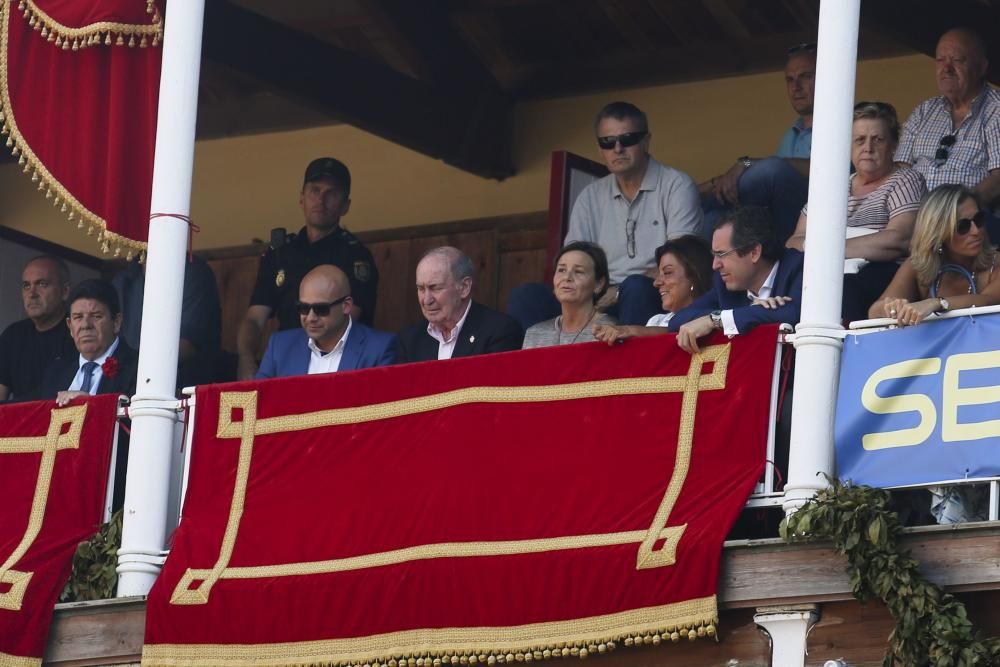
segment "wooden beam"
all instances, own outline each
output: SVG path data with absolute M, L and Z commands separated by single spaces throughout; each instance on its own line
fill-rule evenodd
M 862 22 L 872 26 L 917 51 L 933 57 L 939 37 L 948 30 L 957 27 L 969 27 L 979 32 L 987 45 L 990 66 L 987 76 L 990 81 L 1000 84 L 1000 48 L 997 37 L 1000 37 L 1000 4 L 985 2 L 981 0 L 952 0 L 946 3 L 935 0 L 908 0 L 905 12 L 900 10 L 899 2 L 892 0 L 866 0 L 861 7 Z
M 430 85 L 336 47 L 321 40 L 241 8 L 225 0 L 210 0 L 206 5 L 203 53 L 207 59 L 243 72 L 284 95 L 292 97 L 339 120 L 469 172 L 488 178 L 502 179 L 513 174 L 510 144 L 512 117 L 510 104 L 504 105 L 478 91 L 462 88 Z

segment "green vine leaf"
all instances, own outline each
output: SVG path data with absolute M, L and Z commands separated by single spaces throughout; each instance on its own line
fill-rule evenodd
M 899 540 L 903 528 L 897 513 L 891 509 L 888 491 L 864 486 L 847 486 L 828 476 L 830 487 L 820 491 L 798 511 L 784 520 L 779 529 L 780 536 L 789 543 L 799 540 L 831 540 L 836 551 L 847 556 L 849 585 L 856 599 L 863 602 L 877 596 L 886 606 L 897 623 L 890 637 L 890 644 L 882 663 L 884 667 L 984 667 L 1000 664 L 1000 638 L 982 638 L 977 634 L 968 618 L 964 604 L 925 578 L 919 570 L 917 561 L 900 547 Z
M 110 521 L 102 525 L 98 533 L 85 542 L 80 543 L 74 556 L 71 576 L 59 598 L 59 602 L 71 602 L 114 598 L 117 585 L 117 553 L 121 543 L 122 511 L 118 510 L 112 517 Z

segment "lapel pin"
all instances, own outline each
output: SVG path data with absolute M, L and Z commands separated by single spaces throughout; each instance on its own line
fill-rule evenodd
M 473 334 L 471 337 L 470 335 L 469 341 L 470 343 L 474 343 L 475 341 L 475 337 Z

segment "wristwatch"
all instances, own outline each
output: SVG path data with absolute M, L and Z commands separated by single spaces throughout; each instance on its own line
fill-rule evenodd
M 748 156 L 745 155 L 737 158 L 737 162 L 743 165 L 745 169 L 749 169 L 753 163 L 752 159 Z
M 715 311 L 712 311 L 709 315 L 712 324 L 715 329 L 722 329 L 723 327 L 720 309 Z
M 950 309 L 950 305 L 946 298 L 938 297 L 938 301 L 940 307 L 938 312 L 945 312 Z

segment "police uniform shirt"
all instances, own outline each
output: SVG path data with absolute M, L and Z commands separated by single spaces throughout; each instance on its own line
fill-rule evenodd
M 300 281 L 309 271 L 322 264 L 332 264 L 344 271 L 349 280 L 354 301 L 362 310 L 360 321 L 371 326 L 375 314 L 378 274 L 371 252 L 351 233 L 341 228 L 311 244 L 304 228 L 279 249 L 269 248 L 262 258 L 250 304 L 268 306 L 273 310 L 278 320 L 280 331 L 300 327 L 300 321 L 295 309 Z

